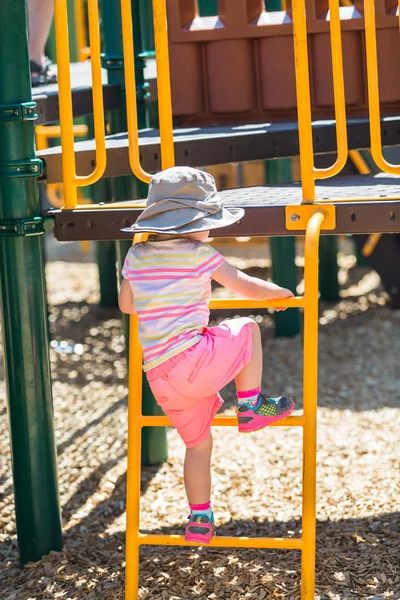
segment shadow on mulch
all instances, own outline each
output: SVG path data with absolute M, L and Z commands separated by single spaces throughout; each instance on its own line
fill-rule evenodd
M 174 547 L 143 546 L 140 553 L 140 586 L 150 591 L 147 598 L 177 598 L 183 600 L 203 598 L 231 598 L 234 592 L 246 592 L 257 591 L 255 598 L 282 598 L 295 600 L 299 599 L 299 589 L 301 562 L 299 551 L 266 549 Z M 392 512 L 361 519 L 343 519 L 336 521 L 322 521 L 317 523 L 316 589 L 322 600 L 335 597 L 351 600 L 358 598 L 399 598 L 400 586 L 400 512 Z M 35 591 L 43 586 L 43 594 L 33 597 L 50 598 L 44 591 L 47 581 L 57 573 L 62 565 L 63 578 L 56 577 L 58 591 L 72 593 L 68 598 L 91 598 L 88 588 L 85 593 L 71 592 L 71 581 L 90 579 L 97 600 L 123 599 L 124 586 L 125 533 L 99 534 L 97 525 L 83 539 L 81 525 L 79 543 L 74 527 L 64 535 L 65 548 L 60 552 L 54 552 L 37 563 L 28 565 L 22 570 L 16 569 L 15 542 L 12 549 L 0 543 L 0 556 L 7 554 L 10 568 L 15 571 L 14 589 L 23 594 L 26 590 L 18 585 L 18 575 L 29 569 L 35 581 Z M 300 535 L 301 521 L 296 519 L 286 522 L 262 520 L 257 521 L 243 520 L 231 521 L 218 527 L 218 535 L 260 537 L 296 537 Z M 183 534 L 183 525 L 176 528 L 161 528 L 147 533 Z M 224 591 L 223 595 L 210 596 L 214 591 L 217 582 Z M 261 590 L 267 590 L 267 595 L 258 595 Z M 92 512 L 89 520 L 97 521 Z M 26 598 L 22 594 L 15 597 Z

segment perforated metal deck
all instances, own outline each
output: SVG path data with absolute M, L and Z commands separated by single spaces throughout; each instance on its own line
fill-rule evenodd
M 356 176 L 337 178 L 316 187 L 318 199 L 331 199 L 336 206 L 336 229 L 328 233 L 340 234 L 353 233 L 400 232 L 400 177 L 383 174 L 374 176 Z M 303 231 L 287 231 L 285 224 L 285 206 L 301 204 L 301 184 L 252 187 L 221 191 L 226 206 L 245 207 L 245 216 L 240 222 L 230 227 L 213 232 L 216 236 L 223 237 L 255 235 L 255 236 L 300 235 Z M 78 240 L 96 240 L 129 239 L 133 237 L 128 233 L 121 233 L 120 228 L 131 226 L 142 212 L 142 208 L 91 209 L 89 204 L 88 209 L 63 211 L 57 210 L 44 213 L 55 218 L 55 236 L 59 241 Z M 357 201 L 361 198 L 380 196 L 380 201 Z M 349 202 L 338 201 L 344 197 L 350 198 Z
M 174 136 L 176 164 L 198 167 L 224 163 L 295 156 L 299 154 L 298 133 L 297 122 L 287 122 L 217 127 L 174 129 Z M 106 137 L 107 158 L 106 177 L 130 175 L 132 171 L 129 164 L 127 133 L 121 133 Z M 142 165 L 147 172 L 156 172 L 161 169 L 160 154 L 160 142 L 158 130 L 150 129 L 141 131 L 139 140 Z M 319 153 L 336 152 L 336 129 L 334 121 L 318 121 L 313 123 L 314 152 Z M 349 119 L 347 127 L 350 149 L 370 148 L 369 123 L 368 119 Z M 92 171 L 95 163 L 95 142 L 92 140 L 75 143 L 77 174 L 86 175 Z M 49 183 L 62 182 L 61 147 L 48 148 L 38 154 L 46 163 L 46 178 Z M 382 120 L 382 139 L 385 146 L 400 145 L 400 117 L 387 117 Z

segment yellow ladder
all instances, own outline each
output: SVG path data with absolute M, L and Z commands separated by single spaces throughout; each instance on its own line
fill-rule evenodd
M 302 538 L 281 538 L 215 537 L 210 546 L 217 547 L 273 548 L 302 550 L 301 600 L 312 600 L 314 596 L 316 509 L 316 430 L 318 331 L 318 250 L 320 233 L 325 217 L 323 210 L 317 210 L 308 221 L 305 240 L 305 290 L 303 296 L 288 300 L 259 302 L 242 299 L 212 300 L 209 308 L 263 308 L 304 307 L 304 407 L 302 416 L 292 416 L 275 426 L 303 426 L 303 478 Z M 200 544 L 185 542 L 184 537 L 178 535 L 140 534 L 141 428 L 147 426 L 165 426 L 171 424 L 167 417 L 143 416 L 141 412 L 142 369 L 141 350 L 138 338 L 138 317 L 132 315 L 130 325 L 129 393 L 128 400 L 128 455 L 127 488 L 126 563 L 126 600 L 132 600 L 138 598 L 139 570 L 139 549 L 141 545 L 176 545 L 183 546 Z M 237 426 L 237 416 L 217 416 L 212 425 L 221 426 Z

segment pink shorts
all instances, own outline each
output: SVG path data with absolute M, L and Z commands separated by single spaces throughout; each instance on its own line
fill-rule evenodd
M 187 447 L 195 447 L 207 436 L 213 419 L 223 402 L 218 392 L 227 384 L 251 361 L 252 345 L 251 319 L 244 317 L 236 319 L 223 321 L 218 326 L 205 329 L 203 339 L 188 349 L 173 357 L 146 373 L 152 391 L 157 402 L 170 419 L 172 424 L 178 431 Z

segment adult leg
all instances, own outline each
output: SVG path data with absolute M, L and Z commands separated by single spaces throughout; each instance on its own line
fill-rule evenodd
M 45 57 L 44 53 L 45 47 L 49 34 L 53 18 L 54 10 L 54 4 L 53 0 L 27 0 L 29 40 L 29 48 L 30 60 L 35 62 L 40 65 L 43 63 Z

